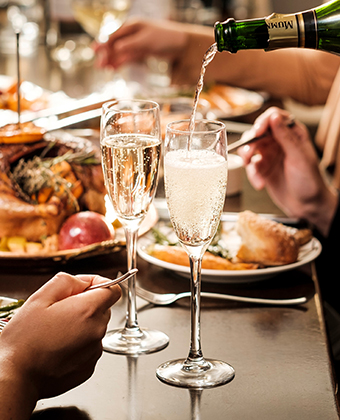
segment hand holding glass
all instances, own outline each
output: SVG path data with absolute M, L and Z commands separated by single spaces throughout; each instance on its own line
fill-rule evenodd
M 125 231 L 127 254 L 128 270 L 136 268 L 136 246 L 139 227 L 145 216 L 156 192 L 161 150 L 160 110 L 158 104 L 152 101 L 132 100 L 127 99 L 104 103 L 101 121 L 101 141 L 102 163 L 106 188 L 115 212 Z M 129 278 L 128 304 L 125 328 L 108 332 L 103 341 L 103 349 L 116 353 L 133 355 L 153 352 L 164 348 L 170 340 L 164 333 L 154 330 L 140 329 L 137 320 L 135 282 L 136 276 Z
M 180 359 L 167 362 L 158 367 L 156 374 L 158 378 L 167 383 L 177 386 L 191 388 L 205 388 L 221 385 L 231 380 L 234 376 L 234 369 L 227 363 L 217 360 L 205 359 L 201 349 L 200 326 L 200 310 L 201 264 L 203 255 L 216 232 L 224 205 L 227 183 L 227 150 L 225 126 L 222 122 L 204 120 L 195 122 L 194 132 L 189 132 L 189 120 L 171 122 L 167 127 L 165 142 L 164 171 L 165 190 L 171 221 L 178 239 L 187 252 L 190 260 L 191 276 L 191 341 L 189 355 L 185 360 Z

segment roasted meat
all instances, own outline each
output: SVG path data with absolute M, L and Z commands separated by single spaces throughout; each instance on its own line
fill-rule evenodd
M 43 140 L 28 144 L 0 144 L 0 237 L 17 235 L 26 237 L 30 241 L 38 241 L 45 237 L 58 233 L 62 222 L 72 213 L 86 209 L 105 214 L 105 205 L 104 200 L 105 190 L 100 161 L 99 150 L 94 147 L 91 142 L 85 139 L 76 137 L 64 132 L 57 132 L 53 135 L 46 135 Z M 77 186 L 81 185 L 79 196 L 76 200 L 69 191 L 61 188 L 57 190 L 44 187 L 49 193 L 45 202 L 34 201 L 38 198 L 36 194 L 29 195 L 23 190 L 14 175 L 17 167 L 21 165 L 21 173 L 25 168 L 27 163 L 43 155 L 43 159 L 52 159 L 57 158 L 62 161 L 65 155 L 73 157 L 68 162 L 72 170 L 72 175 L 75 179 Z M 53 186 L 58 176 L 52 177 L 51 185 Z M 65 181 L 65 185 L 70 185 L 69 181 Z

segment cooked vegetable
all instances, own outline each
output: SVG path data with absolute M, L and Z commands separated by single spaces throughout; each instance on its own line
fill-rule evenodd
M 80 211 L 77 199 L 83 194 L 83 187 L 81 183 L 74 174 L 70 162 L 80 163 L 85 165 L 89 164 L 98 163 L 93 152 L 75 152 L 69 151 L 62 155 L 52 158 L 45 158 L 46 153 L 54 146 L 49 145 L 42 153 L 41 156 L 35 156 L 30 160 L 21 159 L 13 170 L 11 177 L 16 186 L 17 191 L 23 200 L 32 204 L 39 204 L 46 203 L 53 194 L 60 196 L 66 193 L 70 205 L 75 207 L 76 211 Z
M 11 318 L 16 310 L 22 306 L 25 301 L 22 299 L 21 299 L 4 306 L 1 306 L 0 307 L 0 318 Z M 1 305 L 1 301 L 0 300 L 0 305 Z
M 230 253 L 221 242 L 222 236 L 222 224 L 220 223 L 218 227 L 217 231 L 215 235 L 207 249 L 211 254 L 227 259 L 231 259 Z M 155 239 L 155 243 L 160 245 L 169 246 L 178 246 L 180 241 L 172 241 L 162 232 L 158 228 L 153 228 L 152 233 Z
M 19 253 L 25 253 L 26 239 L 26 238 L 19 236 L 14 236 L 12 237 L 8 237 L 7 244 L 9 251 Z

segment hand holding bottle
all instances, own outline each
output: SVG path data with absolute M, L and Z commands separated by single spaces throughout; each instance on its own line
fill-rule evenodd
M 340 0 L 333 0 L 312 9 L 297 13 L 291 14 L 280 14 L 274 13 L 269 16 L 261 18 L 236 21 L 232 18 L 222 23 L 218 22 L 215 25 L 215 37 L 219 51 L 228 51 L 235 54 L 238 50 L 247 49 L 258 49 L 271 50 L 291 47 L 302 48 L 318 49 L 338 54 L 340 54 L 339 25 L 340 15 Z
M 291 128 L 286 125 L 291 117 L 287 111 L 275 107 L 269 109 L 256 120 L 251 135 L 260 136 L 268 130 L 270 134 L 257 142 L 239 149 L 239 153 L 244 160 L 248 177 L 252 185 L 257 189 L 266 188 L 272 199 L 287 215 L 307 220 L 318 228 L 320 232 L 326 236 L 337 206 L 338 196 L 334 189 L 329 186 L 319 168 L 319 160 L 311 141 L 307 129 L 302 123 L 298 122 Z

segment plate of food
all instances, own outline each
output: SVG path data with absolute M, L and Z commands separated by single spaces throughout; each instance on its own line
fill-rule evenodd
M 202 267 L 202 281 L 220 283 L 238 283 L 265 280 L 285 271 L 289 271 L 302 266 L 314 260 L 320 253 L 322 249 L 320 242 L 314 237 L 309 229 L 298 229 L 287 226 L 249 211 L 240 212 L 235 222 L 222 222 L 216 235 L 203 258 Z M 137 251 L 140 257 L 152 264 L 165 269 L 173 271 L 184 277 L 190 277 L 189 259 L 186 252 L 178 243 L 177 237 L 168 223 L 159 222 L 154 228 L 138 241 Z
M 20 99 L 21 115 L 27 116 L 42 110 L 60 105 L 65 105 L 65 101 L 70 102 L 76 101 L 69 97 L 63 92 L 51 92 L 31 82 L 25 80 L 20 83 Z M 4 75 L 0 75 L 0 106 L 1 126 L 12 123 L 16 123 L 18 118 L 17 113 L 17 109 L 18 105 L 17 100 L 17 82 L 15 78 Z
M 259 93 L 240 88 L 228 86 L 228 85 L 215 84 L 209 87 L 201 93 L 201 99 L 206 101 L 210 104 L 211 110 L 207 113 L 207 117 L 213 119 L 220 118 L 225 119 L 247 115 L 252 113 L 260 109 L 264 102 L 264 97 Z
M 106 196 L 99 150 L 90 140 L 73 135 L 71 130 L 67 131 L 60 130 L 43 136 L 38 141 L 26 142 L 21 138 L 19 142 L 9 143 L 0 141 L 0 260 L 15 263 L 20 260 L 34 260 L 64 262 L 71 260 L 109 253 L 120 250 L 125 246 L 124 232 L 113 213 Z M 147 232 L 159 219 L 155 208 L 151 207 L 140 229 L 140 234 Z
M 205 118 L 212 119 L 228 119 L 247 115 L 257 111 L 263 106 L 265 99 L 264 95 L 257 92 L 221 84 L 206 85 L 200 95 L 198 112 Z M 171 120 L 178 119 L 188 118 L 191 114 L 194 98 L 195 90 L 191 87 L 177 87 L 175 86 L 170 88 L 169 92 L 162 98 L 155 98 L 156 101 L 160 103 L 163 113 L 162 118 L 167 119 L 174 114 L 176 117 Z

